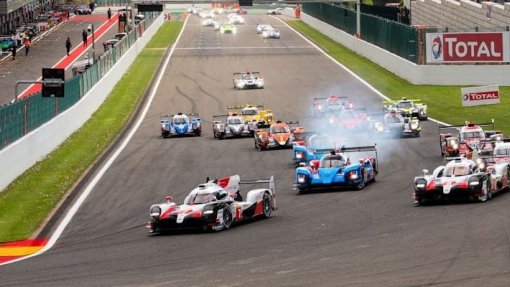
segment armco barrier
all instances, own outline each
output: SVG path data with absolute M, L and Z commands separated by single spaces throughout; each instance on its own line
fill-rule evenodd
M 301 20 L 330 38 L 381 66 L 413 84 L 434 85 L 495 85 L 510 86 L 510 65 L 417 65 L 385 50 L 357 38 L 315 18 L 305 13 L 301 13 Z M 293 16 L 292 9 L 286 9 L 285 14 L 289 16 Z
M 77 103 L 51 120 L 0 151 L 0 162 L 2 166 L 2 171 L 0 174 L 0 191 L 4 189 L 11 182 L 36 163 L 41 160 L 50 153 L 83 125 L 99 107 L 134 61 L 138 55 L 157 31 L 164 23 L 163 15 L 160 15 L 148 29 L 144 33 L 117 62 L 101 80 L 93 86 L 85 96 Z

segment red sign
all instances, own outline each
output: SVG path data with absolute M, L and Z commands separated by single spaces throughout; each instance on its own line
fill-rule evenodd
M 479 33 L 427 33 L 427 62 L 431 63 L 452 62 L 509 62 L 509 32 L 499 32 L 489 33 L 481 32 Z

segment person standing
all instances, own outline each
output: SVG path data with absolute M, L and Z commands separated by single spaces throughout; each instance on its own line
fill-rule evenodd
M 25 37 L 23 40 L 23 45 L 25 48 L 25 56 L 28 56 L 29 50 L 31 46 L 31 42 L 30 44 L 29 38 Z
M 65 44 L 67 52 L 67 56 L 69 56 L 69 55 L 71 48 L 72 45 L 69 37 L 68 36 Z
M 86 30 L 84 29 L 83 28 L 82 36 L 83 42 L 83 46 L 87 46 L 87 37 L 88 35 Z
M 17 47 L 17 43 L 13 43 L 12 47 L 11 48 L 12 55 L 12 59 L 15 60 Z
M 109 7 L 107 12 L 108 20 L 110 21 L 112 14 L 111 10 Z

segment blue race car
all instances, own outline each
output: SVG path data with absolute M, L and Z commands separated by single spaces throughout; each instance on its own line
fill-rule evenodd
M 164 119 L 160 120 L 161 128 L 161 137 L 164 138 L 175 136 L 201 136 L 201 121 L 197 114 L 187 114 L 179 113 L 176 115 L 171 115 Z
M 326 134 L 314 134 L 306 138 L 305 142 L 301 142 L 294 143 L 293 148 L 293 161 L 296 167 L 304 163 L 304 164 L 308 163 L 313 160 L 317 160 L 322 158 L 326 154 L 336 147 L 335 143 L 332 137 Z
M 296 182 L 293 188 L 300 193 L 306 191 L 316 189 L 322 189 L 338 187 L 352 187 L 358 190 L 364 188 L 365 184 L 371 181 L 375 181 L 378 172 L 377 165 L 377 150 L 375 145 L 372 146 L 344 147 L 325 155 L 319 160 L 313 160 L 309 166 L 304 166 L 296 168 Z M 374 152 L 376 156 L 365 156 L 352 164 L 346 154 L 350 152 Z

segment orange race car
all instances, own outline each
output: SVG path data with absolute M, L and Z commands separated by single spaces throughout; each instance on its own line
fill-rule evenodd
M 299 122 L 283 122 L 279 120 L 277 122 L 272 124 L 268 129 L 257 129 L 254 140 L 255 142 L 255 146 L 259 151 L 263 150 L 279 148 L 292 148 L 294 142 L 301 140 L 304 132 L 304 128 L 299 126 Z M 289 125 L 293 125 L 292 129 Z

